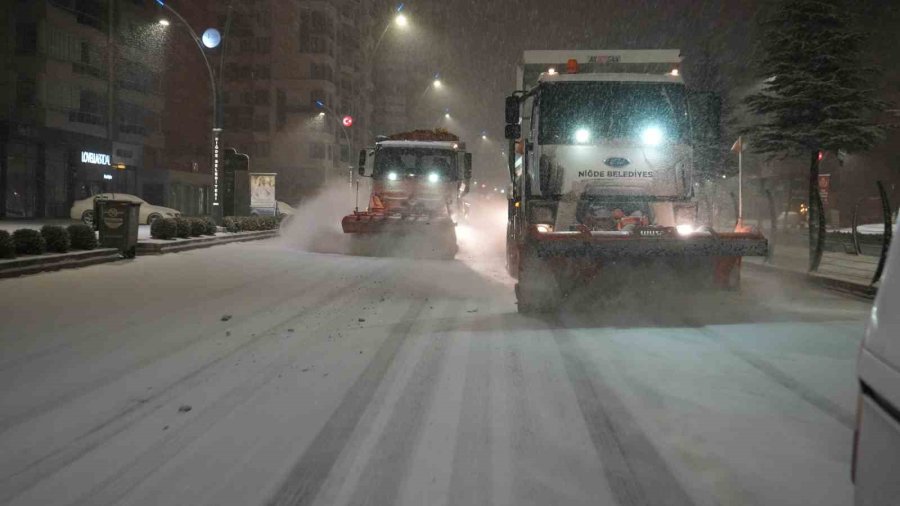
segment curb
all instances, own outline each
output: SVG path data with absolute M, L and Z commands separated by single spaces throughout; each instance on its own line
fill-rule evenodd
M 226 235 L 191 238 L 189 239 L 178 239 L 170 241 L 166 241 L 152 242 L 148 241 L 138 242 L 136 252 L 137 256 L 156 255 L 178 252 L 210 247 L 218 245 L 231 243 L 265 239 L 278 236 L 280 230 L 266 230 L 261 231 L 230 233 Z
M 877 293 L 877 288 L 872 286 L 834 278 L 803 272 L 799 272 L 763 263 L 743 262 L 743 266 L 749 266 L 753 269 L 761 271 L 768 271 L 777 272 L 781 275 L 800 281 L 861 297 L 868 299 L 874 299 Z
M 110 248 L 98 248 L 98 249 L 57 254 L 39 255 L 0 261 L 0 278 L 9 278 L 42 272 L 82 267 L 115 261 L 122 259 L 118 249 Z

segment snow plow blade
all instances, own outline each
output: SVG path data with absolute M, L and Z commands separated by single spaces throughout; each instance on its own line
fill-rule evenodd
M 351 234 L 409 233 L 426 232 L 435 228 L 448 227 L 454 227 L 453 223 L 449 218 L 443 217 L 413 216 L 389 215 L 374 213 L 356 212 L 342 218 L 342 228 L 344 233 Z
M 343 232 L 353 237 L 353 253 L 365 256 L 392 256 L 424 258 L 452 259 L 458 250 L 454 222 L 448 217 L 411 216 L 389 215 L 374 213 L 356 212 L 343 218 L 342 223 Z
M 535 232 L 530 236 L 535 242 L 538 256 L 587 257 L 597 259 L 610 259 L 644 257 L 644 258 L 686 256 L 691 257 L 725 257 L 766 256 L 768 249 L 768 243 L 765 237 L 757 233 L 734 232 L 730 233 L 712 233 L 682 237 L 673 236 L 655 237 L 636 237 L 629 235 L 609 235 L 593 232 L 571 232 L 539 233 Z

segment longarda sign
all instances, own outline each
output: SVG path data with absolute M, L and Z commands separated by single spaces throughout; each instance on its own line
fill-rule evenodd
M 109 154 L 96 153 L 85 151 L 81 151 L 81 162 L 83 163 L 108 166 L 111 165 L 110 156 Z

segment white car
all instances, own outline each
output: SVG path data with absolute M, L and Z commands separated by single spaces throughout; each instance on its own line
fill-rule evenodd
M 853 446 L 852 475 L 855 485 L 855 505 L 860 506 L 897 504 L 900 499 L 900 406 L 900 240 L 896 240 L 900 231 L 899 225 L 894 234 L 885 269 L 860 351 L 858 363 L 859 396 Z
M 153 205 L 133 195 L 121 193 L 103 193 L 81 200 L 75 201 L 70 211 L 70 217 L 75 220 L 80 220 L 86 224 L 93 224 L 93 217 L 94 199 L 97 198 L 113 200 L 123 200 L 140 203 L 139 218 L 140 224 L 150 224 L 155 220 L 162 217 L 170 218 L 180 216 L 180 212 L 174 209 Z
M 276 212 L 279 215 L 294 216 L 296 213 L 296 209 L 282 201 L 276 201 L 277 208 Z

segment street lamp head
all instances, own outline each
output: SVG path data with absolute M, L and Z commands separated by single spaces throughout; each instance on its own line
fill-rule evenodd
M 443 116 L 447 119 L 450 119 L 451 117 L 450 113 L 448 112 Z
M 166 27 L 170 25 L 170 22 L 166 19 L 160 19 L 158 22 L 159 25 L 162 26 Z
M 320 117 L 324 117 L 325 116 L 325 112 L 319 112 L 318 116 Z
M 404 28 L 408 26 L 408 18 L 402 13 L 398 13 L 395 17 L 395 22 L 399 27 Z
M 433 82 L 433 86 L 436 88 L 440 88 L 442 85 L 442 83 L 440 79 L 439 78 L 435 78 Z

